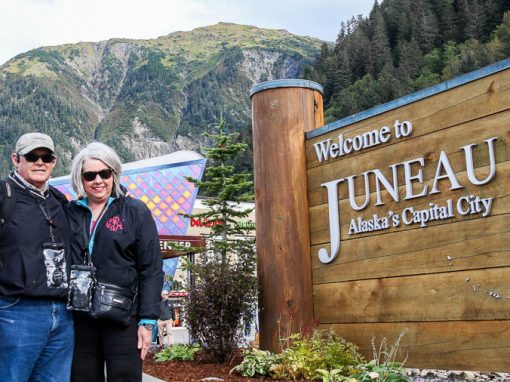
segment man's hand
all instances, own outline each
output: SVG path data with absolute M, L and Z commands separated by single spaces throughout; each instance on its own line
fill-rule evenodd
M 139 326 L 137 330 L 138 342 L 137 348 L 142 350 L 141 351 L 141 358 L 143 361 L 148 351 L 152 338 L 152 330 L 148 330 L 143 326 Z

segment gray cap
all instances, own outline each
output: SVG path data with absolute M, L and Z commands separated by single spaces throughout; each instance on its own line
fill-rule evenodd
M 40 148 L 45 148 L 50 150 L 53 152 L 55 151 L 54 146 L 53 140 L 47 135 L 42 133 L 28 133 L 21 136 L 16 143 L 15 152 L 21 155 L 25 155 L 35 149 Z

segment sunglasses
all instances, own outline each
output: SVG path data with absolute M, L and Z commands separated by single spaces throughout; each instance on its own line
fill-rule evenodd
M 99 175 L 101 179 L 107 179 L 111 178 L 113 171 L 110 169 L 104 169 L 100 171 L 93 171 L 83 172 L 82 175 L 83 179 L 87 181 L 93 181 L 96 179 L 97 175 Z
M 28 163 L 29 162 L 36 162 L 40 159 L 45 163 L 51 163 L 55 161 L 56 160 L 56 156 L 55 155 L 50 153 L 44 154 L 39 155 L 34 153 L 29 153 L 22 155 Z

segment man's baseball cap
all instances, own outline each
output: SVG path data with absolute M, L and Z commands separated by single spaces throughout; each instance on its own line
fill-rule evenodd
M 55 150 L 53 141 L 48 135 L 41 133 L 28 133 L 21 136 L 16 143 L 15 152 L 21 155 L 25 155 L 35 149 L 40 148 L 44 148 L 48 149 L 54 153 Z

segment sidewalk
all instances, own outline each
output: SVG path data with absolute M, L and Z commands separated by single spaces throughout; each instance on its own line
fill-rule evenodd
M 142 379 L 143 382 L 165 382 L 161 380 L 148 375 L 144 373 Z

